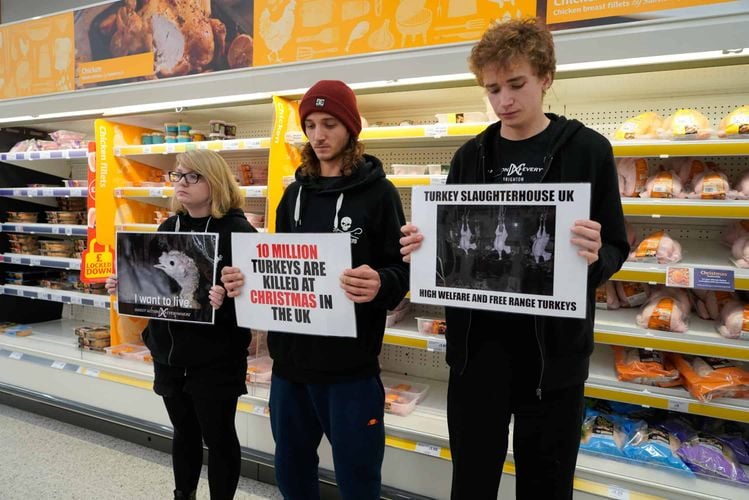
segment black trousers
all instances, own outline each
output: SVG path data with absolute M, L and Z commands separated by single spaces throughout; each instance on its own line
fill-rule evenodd
M 234 397 L 219 399 L 197 396 L 182 392 L 172 396 L 163 397 L 174 431 L 172 446 L 173 469 L 176 489 L 187 494 L 197 489 L 202 465 L 203 441 L 208 448 L 208 476 L 211 500 L 233 499 L 237 487 L 240 471 L 240 446 L 235 426 L 235 417 L 238 398 Z
M 516 472 L 516 498 L 521 499 L 571 499 L 576 461 L 579 446 L 584 404 L 583 384 L 558 390 L 545 390 L 539 401 L 533 383 L 539 375 L 522 371 L 522 359 L 502 353 L 489 344 L 477 349 L 463 374 L 451 369 L 449 380 L 447 413 L 453 468 L 451 500 L 496 500 L 508 445 L 508 429 L 511 416 L 514 415 L 513 449 Z

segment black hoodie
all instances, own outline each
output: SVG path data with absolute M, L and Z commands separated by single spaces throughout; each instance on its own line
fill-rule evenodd
M 348 232 L 351 236 L 351 246 L 341 251 L 351 252 L 353 269 L 366 263 L 380 274 L 381 286 L 376 297 L 369 303 L 355 304 L 357 338 L 314 336 L 270 331 L 268 339 L 270 354 L 274 360 L 273 373 L 291 381 L 303 383 L 325 383 L 342 382 L 379 374 L 378 358 L 384 333 L 386 310 L 394 308 L 403 298 L 408 289 L 408 266 L 402 260 L 399 241 L 401 226 L 406 222 L 397 189 L 386 179 L 380 160 L 372 156 L 364 154 L 364 162 L 356 167 L 351 175 L 332 178 L 303 176 L 299 168 L 296 173 L 296 181 L 287 187 L 277 209 L 276 228 L 277 233 L 315 233 Z
M 540 359 L 540 371 L 537 375 L 537 395 L 541 397 L 543 389 L 556 389 L 582 383 L 587 379 L 590 355 L 593 349 L 593 331 L 595 308 L 595 289 L 619 270 L 629 252 L 618 186 L 618 179 L 611 146 L 607 139 L 575 120 L 571 120 L 551 114 L 546 114 L 554 122 L 554 134 L 544 158 L 544 172 L 542 182 L 591 183 L 591 199 L 590 218 L 601 224 L 602 247 L 599 251 L 599 259 L 588 268 L 587 285 L 587 314 L 585 319 L 531 316 L 535 332 L 527 332 L 536 335 Z M 492 182 L 490 171 L 498 162 L 500 121 L 462 146 L 453 156 L 447 184 L 479 184 Z M 474 310 L 448 307 L 446 311 L 447 331 L 447 363 L 461 374 L 469 362 L 472 347 L 471 334 L 481 329 L 496 328 L 496 324 L 474 321 Z M 497 335 L 518 335 L 526 332 L 498 331 Z
M 163 364 L 180 367 L 193 367 L 213 363 L 219 360 L 240 359 L 247 356 L 247 350 L 251 337 L 250 330 L 237 327 L 234 299 L 225 297 L 223 305 L 215 312 L 215 325 L 175 322 L 151 319 L 142 334 L 143 340 L 150 350 L 154 360 Z M 159 226 L 158 232 L 175 232 L 179 217 L 179 232 L 211 232 L 219 234 L 218 245 L 219 260 L 216 273 L 216 284 L 220 284 L 221 268 L 231 265 L 231 233 L 236 232 L 257 232 L 246 219 L 241 209 L 231 209 L 221 218 L 210 217 L 196 219 L 184 214 L 177 215 L 170 217 Z

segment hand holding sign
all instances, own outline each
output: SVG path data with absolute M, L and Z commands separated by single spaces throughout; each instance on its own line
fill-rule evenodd
M 366 264 L 353 269 L 346 269 L 340 278 L 341 283 L 341 287 L 344 291 L 348 299 L 356 303 L 364 303 L 372 301 L 376 296 L 381 286 L 381 282 L 379 273 Z
M 598 252 L 602 246 L 601 235 L 601 224 L 592 220 L 576 220 L 574 225 L 571 230 L 574 236 L 571 239 L 571 243 L 579 247 L 578 255 L 585 257 L 589 266 L 598 261 Z
M 399 241 L 402 247 L 400 251 L 403 256 L 403 261 L 409 263 L 411 260 L 411 253 L 419 249 L 421 246 L 423 240 L 423 236 L 415 225 L 411 224 L 402 225 L 401 231 L 404 235 Z
M 209 291 L 209 301 L 213 309 L 219 309 L 223 303 L 226 292 L 224 288 L 218 285 L 213 285 Z
M 225 266 L 221 272 L 221 280 L 227 292 L 227 296 L 231 298 L 237 297 L 239 295 L 244 284 L 244 275 L 238 267 Z

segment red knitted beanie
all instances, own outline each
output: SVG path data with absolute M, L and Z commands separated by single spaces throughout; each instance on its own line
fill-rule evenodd
M 344 82 L 336 80 L 321 80 L 311 87 L 302 98 L 299 109 L 300 123 L 303 131 L 305 130 L 304 121 L 309 114 L 316 112 L 323 112 L 331 115 L 341 121 L 353 137 L 358 137 L 362 127 L 355 94 Z

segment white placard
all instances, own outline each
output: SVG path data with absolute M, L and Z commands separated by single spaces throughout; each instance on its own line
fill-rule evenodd
M 253 405 L 251 412 L 252 414 L 262 416 L 266 416 L 267 414 L 267 408 L 264 406 L 257 405 Z
M 164 193 L 164 192 L 163 188 L 159 187 L 155 187 L 157 188 L 149 188 L 149 197 L 162 197 Z
M 412 254 L 410 280 L 411 302 L 418 303 L 560 317 L 586 318 L 588 264 L 571 242 L 571 229 L 577 219 L 589 219 L 590 184 L 491 184 L 480 185 L 416 186 L 412 192 L 412 220 L 424 236 L 421 249 Z
M 233 233 L 232 238 L 233 265 L 240 268 L 244 274 L 245 284 L 236 301 L 237 319 L 239 326 L 263 330 L 327 336 L 357 337 L 354 305 L 345 295 L 340 286 L 340 277 L 344 270 L 351 267 L 351 236 L 347 233 L 312 234 L 308 233 L 282 234 L 254 233 Z
M 144 145 L 142 149 L 143 154 L 151 154 L 152 150 L 152 146 L 148 145 Z
M 448 124 L 435 124 L 425 127 L 425 135 L 428 137 L 439 138 L 448 135 Z
M 40 266 L 41 264 L 41 258 L 39 257 L 30 257 L 29 259 L 31 267 L 32 266 Z
M 67 235 L 72 235 L 73 233 L 73 228 L 69 226 L 68 226 L 64 228 L 64 233 Z
M 9 356 L 11 359 L 20 360 L 22 359 L 23 355 L 23 353 L 19 352 L 11 352 Z
M 65 362 L 59 361 L 55 361 L 51 364 L 51 368 L 57 369 L 61 370 L 65 368 L 66 364 Z
M 427 350 L 430 352 L 446 352 L 446 341 L 443 339 L 429 339 L 427 342 Z
M 257 138 L 253 138 L 249 139 L 245 139 L 244 141 L 245 147 L 247 149 L 253 149 L 260 148 L 261 146 L 261 139 Z
M 415 452 L 435 457 L 440 457 L 440 451 L 441 451 L 440 447 L 432 445 L 417 442 Z
M 11 256 L 10 259 L 10 263 L 19 265 L 22 263 L 22 259 L 19 257 L 15 256 Z

